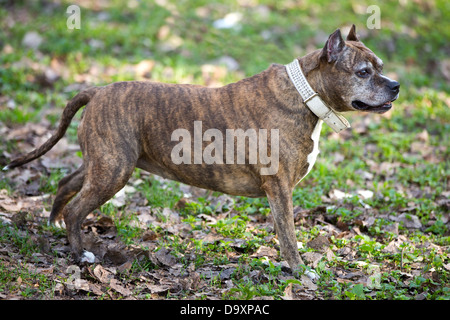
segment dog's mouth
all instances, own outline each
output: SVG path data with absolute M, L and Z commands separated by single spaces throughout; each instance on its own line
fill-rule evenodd
M 358 100 L 356 100 L 352 102 L 352 106 L 356 109 L 362 111 L 373 112 L 378 113 L 382 113 L 386 112 L 392 108 L 392 102 L 396 100 L 397 99 L 393 99 L 393 100 L 388 101 L 383 104 L 376 106 L 372 106 Z

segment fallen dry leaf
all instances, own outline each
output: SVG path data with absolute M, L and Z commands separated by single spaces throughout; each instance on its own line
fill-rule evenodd
M 318 287 L 310 278 L 305 275 L 301 275 L 301 279 L 300 280 L 302 284 L 302 286 L 309 290 L 313 290 L 313 291 L 317 290 Z
M 327 237 L 320 235 L 315 238 L 311 240 L 307 243 L 307 246 L 311 248 L 316 250 L 323 251 L 330 245 L 330 243 Z
M 259 258 L 261 257 L 276 258 L 278 257 L 278 252 L 275 248 L 271 247 L 264 246 L 260 246 L 255 253 L 250 256 Z
M 293 291 L 293 284 L 291 281 L 286 287 L 284 291 L 284 295 L 281 298 L 284 300 L 295 300 L 295 297 Z
M 397 222 L 403 222 L 404 227 L 408 228 L 409 229 L 419 229 L 423 226 L 419 219 L 416 215 L 405 213 L 403 213 L 397 217 L 393 216 L 390 216 L 390 219 Z
M 168 292 L 169 288 L 169 286 L 167 285 L 163 285 L 149 284 L 147 283 L 146 285 L 150 292 L 156 294 L 160 294 Z
M 104 293 L 101 289 L 101 287 L 97 284 L 91 283 L 87 284 L 89 285 L 89 291 L 95 294 L 96 295 L 100 296 L 104 294 Z
M 155 253 L 151 255 L 150 254 L 150 259 L 156 264 L 170 267 L 175 265 L 176 263 L 176 258 L 172 255 L 171 255 L 169 250 L 167 248 L 163 247 Z
M 100 265 L 98 265 L 94 268 L 93 272 L 96 277 L 101 283 L 108 284 L 111 280 L 113 278 L 113 274 L 109 271 L 104 268 Z
M 324 255 L 320 253 L 316 252 L 307 252 L 301 255 L 302 258 L 308 266 L 311 266 L 312 268 L 316 268 L 318 264 L 323 257 Z
M 126 297 L 131 295 L 132 293 L 130 290 L 123 286 L 119 284 L 119 283 L 117 279 L 111 279 L 109 286 L 116 291 Z

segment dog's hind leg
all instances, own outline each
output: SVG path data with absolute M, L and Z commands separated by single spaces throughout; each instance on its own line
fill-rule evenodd
M 67 236 L 76 262 L 85 260 L 91 262 L 89 257 L 94 255 L 83 254 L 83 245 L 81 235 L 81 227 L 84 220 L 89 213 L 98 208 L 116 194 L 120 189 L 124 187 L 133 172 L 136 162 L 130 161 L 130 155 L 119 155 L 113 151 L 114 158 L 102 157 L 95 157 L 95 161 L 91 156 L 89 163 L 85 163 L 85 174 L 82 187 L 78 194 L 63 208 L 62 212 L 66 226 Z M 114 167 L 111 167 L 111 163 L 114 163 Z
M 62 218 L 62 210 L 73 197 L 81 190 L 83 183 L 85 174 L 84 171 L 84 165 L 83 165 L 75 171 L 69 175 L 60 180 L 55 200 L 54 200 L 51 213 L 49 219 L 49 224 L 54 224 L 59 223 Z

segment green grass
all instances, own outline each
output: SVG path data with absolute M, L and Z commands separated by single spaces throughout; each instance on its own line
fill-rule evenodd
M 18 293 L 22 298 L 29 299 L 50 299 L 54 297 L 53 295 L 49 295 L 49 292 L 52 292 L 51 289 L 55 284 L 51 277 L 49 277 L 41 273 L 32 273 L 26 266 L 22 265 L 15 266 L 14 268 L 10 268 L 0 263 L 0 293 Z
M 51 275 L 33 269 L 27 264 L 39 264 L 39 259 L 37 255 L 41 250 L 39 246 L 27 231 L 18 228 L 14 226 L 7 225 L 0 222 L 0 243 L 10 243 L 16 250 L 8 252 L 9 259 L 4 260 L 0 256 L 0 294 L 14 294 L 26 299 L 50 299 L 54 297 L 53 289 L 55 285 L 55 280 Z M 19 255 L 20 260 L 13 263 L 10 262 Z

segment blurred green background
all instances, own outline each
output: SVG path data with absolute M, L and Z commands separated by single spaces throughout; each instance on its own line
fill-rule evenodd
M 224 62 L 232 72 L 227 72 L 226 76 L 219 75 L 221 82 L 234 81 L 264 70 L 271 62 L 286 63 L 296 56 L 300 56 L 323 46 L 328 35 L 338 28 L 342 28 L 344 32 L 354 23 L 363 42 L 385 61 L 386 72 L 395 74 L 402 83 L 402 97 L 407 97 L 406 91 L 412 86 L 420 87 L 425 86 L 444 91 L 448 90 L 449 74 L 450 3 L 444 0 L 340 1 L 259 1 L 253 0 L 209 2 L 200 0 L 176 1 L 167 0 L 145 1 L 6 1 L 2 0 L 0 14 L 1 28 L 0 37 L 2 94 L 10 95 L 24 88 L 39 91 L 39 87 L 25 77 L 31 72 L 23 69 L 23 63 L 18 63 L 25 57 L 43 65 L 49 65 L 52 59 L 56 59 L 61 63 L 57 67 L 68 70 L 54 70 L 63 77 L 55 85 L 63 85 L 84 80 L 79 74 L 86 74 L 94 66 L 99 70 L 88 79 L 97 84 L 107 82 L 137 78 L 128 66 L 150 59 L 156 62 L 149 79 L 160 81 L 205 83 L 201 66 L 211 62 Z M 74 3 L 81 8 L 81 29 L 68 30 L 66 8 Z M 380 29 L 367 29 L 366 24 L 371 14 L 366 12 L 369 5 L 377 5 L 380 10 Z M 30 36 L 31 44 L 23 42 L 29 32 L 37 33 Z

